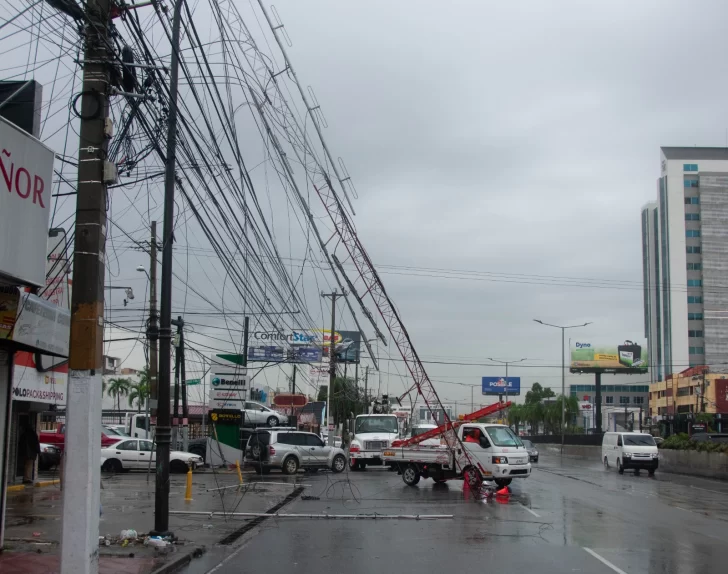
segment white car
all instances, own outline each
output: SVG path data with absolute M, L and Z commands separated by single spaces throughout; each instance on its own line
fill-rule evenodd
M 127 470 L 142 469 L 146 470 L 149 466 L 150 462 L 154 463 L 156 459 L 155 445 L 151 440 L 141 439 L 126 439 L 101 449 L 101 469 L 110 472 L 121 472 Z M 203 464 L 203 458 L 192 453 L 177 451 L 170 451 L 170 472 L 186 472 L 190 468 L 195 469 Z
M 433 429 L 437 428 L 437 425 L 429 423 L 421 423 L 411 427 L 410 438 L 423 434 Z M 417 444 L 424 446 L 441 446 L 441 437 L 437 436 L 423 441 Z
M 287 424 L 288 418 L 286 415 L 273 410 L 259 403 L 249 401 L 245 402 L 244 416 L 245 418 L 244 423 L 247 425 L 266 425 L 270 427 L 275 427 Z

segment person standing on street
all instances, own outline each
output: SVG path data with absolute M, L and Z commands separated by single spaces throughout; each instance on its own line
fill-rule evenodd
M 33 484 L 33 472 L 36 459 L 40 453 L 40 444 L 37 435 L 32 427 L 26 422 L 23 426 L 19 443 L 19 454 L 24 460 L 24 467 L 23 484 Z

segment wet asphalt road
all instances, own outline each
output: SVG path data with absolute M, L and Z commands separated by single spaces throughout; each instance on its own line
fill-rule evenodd
M 303 494 L 320 500 L 297 499 L 280 512 L 347 514 L 454 514 L 454 519 L 433 521 L 393 520 L 323 520 L 272 518 L 247 533 L 235 546 L 213 548 L 185 570 L 185 574 L 260 572 L 344 572 L 353 574 L 377 572 L 445 572 L 469 568 L 481 571 L 560 573 L 569 572 L 608 573 L 702 573 L 724 571 L 728 558 L 728 483 L 659 473 L 653 478 L 606 471 L 597 463 L 544 455 L 530 478 L 512 483 L 513 494 L 506 503 L 465 498 L 460 482 L 435 487 L 430 479 L 421 481 L 417 487 L 407 487 L 397 474 L 375 469 L 349 474 L 299 475 L 298 481 L 310 485 Z M 286 480 L 278 474 L 271 474 L 267 480 Z

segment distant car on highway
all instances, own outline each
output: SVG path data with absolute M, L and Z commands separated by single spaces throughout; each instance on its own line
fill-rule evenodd
M 530 440 L 526 439 L 521 439 L 521 440 L 529 455 L 530 462 L 538 462 L 539 458 L 539 452 L 535 446 Z
M 621 475 L 627 469 L 634 469 L 636 475 L 643 469 L 648 471 L 649 476 L 653 476 L 659 464 L 658 448 L 652 436 L 648 434 L 636 432 L 608 432 L 604 434 L 602 445 L 602 458 L 605 469 L 615 466 Z

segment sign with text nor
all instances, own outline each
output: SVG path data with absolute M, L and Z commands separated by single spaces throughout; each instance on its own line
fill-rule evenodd
M 54 157 L 54 153 L 42 143 L 0 116 L 0 275 L 13 282 L 41 287 L 45 285 L 49 214 L 52 202 L 51 193 Z
M 482 395 L 500 395 L 504 394 L 513 395 L 520 395 L 520 377 L 482 377 Z
M 220 409 L 213 409 L 208 414 L 208 419 L 211 424 L 222 425 L 228 425 L 241 426 L 243 422 L 243 414 L 240 410 Z

